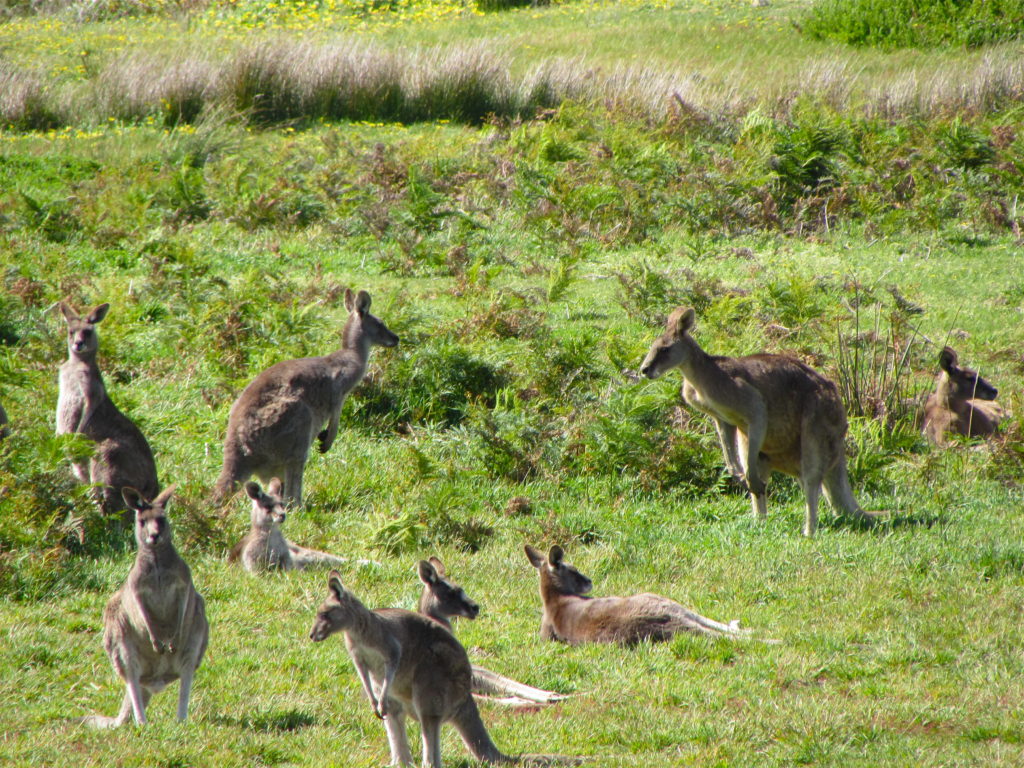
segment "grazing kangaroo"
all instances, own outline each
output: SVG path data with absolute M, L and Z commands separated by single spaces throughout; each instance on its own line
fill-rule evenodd
M 848 479 L 844 440 L 847 429 L 846 413 L 836 385 L 797 359 L 775 354 L 758 354 L 738 358 L 708 355 L 689 334 L 696 320 L 693 308 L 678 308 L 669 315 L 664 333 L 655 340 L 639 371 L 652 380 L 674 367 L 680 367 L 684 379 L 682 393 L 684 400 L 713 419 L 729 472 L 736 478 L 743 478 L 750 493 L 753 511 L 758 520 L 767 518 L 766 482 L 773 470 L 798 477 L 806 498 L 805 536 L 813 536 L 817 527 L 818 500 L 822 489 L 834 509 L 863 520 L 872 520 L 876 516 L 861 509 L 854 497 Z
M 59 377 L 59 393 L 56 416 L 56 434 L 80 433 L 96 443 L 95 452 L 88 465 L 74 463 L 72 468 L 79 482 L 97 484 L 96 496 L 102 510 L 108 514 L 125 509 L 121 490 L 126 487 L 136 488 L 146 498 L 153 498 L 159 491 L 156 468 L 150 446 L 137 426 L 117 408 L 108 396 L 97 361 L 98 337 L 96 326 L 107 314 L 110 304 L 104 303 L 94 307 L 84 319 L 67 303 L 60 302 L 59 307 L 67 323 L 69 359 L 61 365 Z
M 931 442 L 940 446 L 948 445 L 948 435 L 952 433 L 970 437 L 986 437 L 993 434 L 1006 413 L 995 401 L 999 391 L 972 369 L 958 367 L 958 357 L 954 350 L 947 346 L 939 354 L 940 372 L 936 380 L 936 390 L 928 397 L 925 407 L 924 433 Z
M 337 435 L 340 411 L 347 395 L 365 376 L 371 346 L 394 347 L 400 339 L 369 311 L 371 298 L 365 290 L 355 295 L 347 288 L 344 302 L 350 314 L 344 330 L 342 348 L 325 356 L 283 361 L 263 371 L 243 391 L 231 408 L 224 445 L 223 468 L 214 490 L 214 499 L 220 503 L 233 493 L 239 482 L 255 474 L 265 483 L 275 476 L 284 478 L 284 497 L 301 505 L 303 472 L 313 440 L 318 439 L 321 453 L 330 449 Z
M 229 562 L 240 561 L 248 572 L 260 572 L 273 569 L 286 570 L 297 570 L 322 566 L 337 566 L 345 563 L 346 559 L 316 550 L 304 548 L 286 540 L 280 528 L 286 517 L 285 505 L 281 497 L 281 481 L 275 477 L 270 482 L 265 493 L 256 482 L 246 482 L 245 491 L 252 501 L 251 520 L 251 529 L 235 546 L 229 556 Z
M 556 545 L 551 548 L 547 558 L 533 547 L 526 545 L 525 552 L 530 562 L 539 572 L 543 614 L 540 631 L 540 638 L 575 645 L 583 643 L 617 643 L 621 645 L 632 645 L 646 640 L 666 641 L 679 632 L 691 632 L 711 637 L 747 637 L 750 631 L 740 629 L 737 621 L 727 625 L 706 618 L 663 596 L 648 593 L 626 597 L 586 598 L 592 587 L 591 580 L 574 567 L 565 562 L 562 548 Z
M 404 725 L 404 716 L 407 711 L 420 722 L 422 735 L 422 765 L 434 768 L 441 767 L 440 730 L 442 723 L 452 722 L 473 758 L 482 762 L 546 764 L 557 762 L 577 763 L 575 759 L 538 756 L 508 756 L 499 751 L 488 734 L 471 693 L 471 668 L 466 652 L 453 634 L 437 622 L 411 611 L 387 608 L 370 611 L 343 586 L 339 573 L 333 570 L 328 579 L 329 595 L 319 608 L 310 636 L 314 642 L 322 641 L 335 632 L 343 631 L 347 648 L 375 714 L 384 720 L 394 767 L 414 765 Z
M 432 557 L 427 561 L 420 561 L 418 565 L 419 577 L 424 585 L 417 611 L 451 630 L 450 618 L 458 616 L 474 620 L 479 613 L 479 605 L 468 597 L 463 589 L 447 579 L 444 566 L 438 558 Z M 481 694 L 493 703 L 516 707 L 530 707 L 539 704 L 549 704 L 566 699 L 565 695 L 532 687 L 503 676 L 474 664 L 472 668 L 472 689 L 474 694 Z
M 146 723 L 145 709 L 152 695 L 176 680 L 180 680 L 177 716 L 180 721 L 186 720 L 193 678 L 207 646 L 209 630 L 203 600 L 194 587 L 189 568 L 176 551 L 172 541 L 171 526 L 166 513 L 167 503 L 174 489 L 173 485 L 150 502 L 132 487 L 123 489 L 124 502 L 136 513 L 135 535 L 138 545 L 136 560 L 125 583 L 110 599 L 104 613 L 104 647 L 118 675 L 124 680 L 127 690 L 120 712 L 116 717 L 89 717 L 84 722 L 99 727 L 115 727 L 124 724 L 132 714 L 137 724 Z

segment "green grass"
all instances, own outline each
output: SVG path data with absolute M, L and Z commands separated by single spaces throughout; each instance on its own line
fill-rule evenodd
M 374 350 L 368 377 L 346 404 L 336 446 L 306 466 L 307 507 L 288 517 L 288 537 L 309 547 L 381 561 L 382 568 L 345 568 L 346 582 L 372 606 L 415 606 L 415 561 L 437 553 L 484 611 L 456 629 L 475 661 L 534 685 L 575 694 L 567 703 L 525 715 L 487 707 L 483 718 L 504 751 L 590 755 L 593 765 L 1017 765 L 1023 736 L 1019 596 L 1023 585 L 1021 421 L 1020 141 L 1014 107 L 882 119 L 806 95 L 777 110 L 749 105 L 727 115 L 679 111 L 655 118 L 622 104 L 565 103 L 535 119 L 402 123 L 305 119 L 270 130 L 223 109 L 178 126 L 158 115 L 64 128 L 0 132 L 0 396 L 15 431 L 0 447 L 0 763 L 16 765 L 382 765 L 388 748 L 339 640 L 313 645 L 307 635 L 327 583 L 323 573 L 253 577 L 226 566 L 226 553 L 247 527 L 247 506 L 240 497 L 224 513 L 207 505 L 230 403 L 258 371 L 282 359 L 329 352 L 339 343 L 345 286 L 370 290 L 375 311 L 403 340 L 395 350 Z M 89 446 L 51 434 L 65 334 L 52 303 L 67 297 L 75 306 L 112 302 L 101 328 L 100 361 L 112 399 L 138 423 L 153 445 L 162 482 L 180 486 L 171 508 L 177 541 L 208 604 L 211 650 L 197 677 L 190 723 L 174 723 L 174 690 L 155 697 L 150 727 L 103 734 L 82 730 L 72 718 L 116 712 L 123 692 L 101 648 L 102 607 L 127 574 L 133 554 L 71 481 L 65 457 Z M 818 538 L 801 537 L 802 495 L 793 480 L 773 478 L 766 525 L 751 519 L 748 499 L 728 484 L 710 421 L 680 405 L 678 373 L 653 382 L 630 379 L 668 312 L 679 303 L 698 307 L 697 337 L 711 353 L 788 352 L 836 379 L 851 372 L 840 354 L 857 348 L 869 384 L 891 343 L 908 354 L 899 396 L 879 410 L 870 390 L 854 404 L 847 450 L 856 494 L 866 508 L 890 510 L 886 523 L 865 531 L 823 512 Z M 602 595 L 657 591 L 718 620 L 738 619 L 770 642 L 714 643 L 683 636 L 660 646 L 571 648 L 540 642 L 536 577 L 521 550 L 560 542 Z M 606 62 L 665 56 L 672 33 L 685 40 L 755 13 L 794 13 L 806 5 L 657 4 L 561 6 L 449 19 L 452 42 L 479 32 L 511 39 L 513 69 L 526 60 L 530 35 L 546 35 L 553 56 L 583 44 Z M 1011 416 L 1000 439 L 934 451 L 915 429 L 915 398 L 929 388 L 944 343 L 996 385 Z M 713 67 L 768 54 L 761 34 L 810 54 L 823 46 L 763 24 L 756 32 L 721 29 L 728 50 L 707 53 Z M 383 17 L 365 32 L 383 45 L 443 42 L 429 21 Z M 24 24 L 56 44 L 64 17 L 35 17 L 0 28 L 19 67 L 32 59 Z M 917 56 L 856 52 L 867 88 Z M 140 45 L 168 25 L 146 17 L 73 30 L 140 31 Z M 455 734 L 445 733 L 447 764 L 468 764 Z M 942 51 L 941 67 L 976 60 L 962 51 Z M 632 51 L 612 26 L 644 31 Z

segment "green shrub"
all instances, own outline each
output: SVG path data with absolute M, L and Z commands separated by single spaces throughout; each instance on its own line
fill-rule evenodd
M 1019 39 L 1024 31 L 1024 0 L 819 0 L 803 20 L 802 30 L 815 39 L 831 39 L 854 45 L 876 46 L 884 48 L 921 47 L 950 44 L 974 47 L 992 43 Z

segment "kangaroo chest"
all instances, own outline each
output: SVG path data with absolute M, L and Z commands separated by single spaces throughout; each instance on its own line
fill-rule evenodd
M 77 431 L 86 405 L 89 382 L 89 371 L 83 364 L 72 361 L 68 361 L 61 366 L 59 376 L 59 391 L 56 415 L 57 434 L 73 433 Z

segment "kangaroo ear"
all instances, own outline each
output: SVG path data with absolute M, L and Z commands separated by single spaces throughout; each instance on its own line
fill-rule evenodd
M 940 368 L 948 373 L 952 373 L 957 366 L 958 358 L 957 354 L 951 347 L 947 346 L 940 352 L 939 359 L 939 364 Z
M 691 307 L 680 307 L 673 311 L 668 318 L 667 329 L 675 335 L 680 337 L 692 329 L 695 323 L 695 310 Z
M 529 545 L 524 545 L 524 550 L 530 562 L 534 568 L 539 569 L 543 567 L 547 562 L 544 557 L 543 554 L 533 547 Z
M 438 581 L 438 574 L 433 565 L 427 561 L 421 560 L 418 564 L 418 571 L 420 580 L 426 585 L 430 586 Z
M 258 483 L 250 481 L 245 484 L 244 489 L 247 495 L 254 500 L 259 500 L 262 493 L 262 491 Z
M 564 552 L 560 546 L 554 544 L 549 551 L 548 560 L 552 566 L 557 566 L 561 564 L 564 556 Z
M 64 301 L 60 301 L 58 305 L 61 312 L 66 321 L 68 322 L 79 319 L 79 315 L 69 304 Z
M 154 506 L 165 506 L 176 489 L 176 484 L 172 484 L 162 491 L 151 503 Z
M 446 570 L 442 562 L 436 556 L 432 556 L 427 559 L 441 578 L 446 578 Z
M 371 298 L 368 292 L 364 290 L 360 290 L 356 296 L 355 305 L 357 310 L 360 314 L 364 314 L 369 310 L 371 303 Z
M 135 488 L 128 486 L 122 487 L 122 497 L 129 508 L 138 512 L 149 508 L 148 504 L 139 492 Z
M 278 497 L 282 496 L 283 485 L 280 479 L 274 476 L 269 482 L 267 488 L 267 493 Z
M 341 602 L 344 598 L 345 590 L 342 582 L 340 573 L 336 570 L 332 570 L 329 575 L 328 583 L 329 589 L 336 597 Z
M 109 303 L 103 303 L 95 307 L 86 318 L 86 321 L 91 324 L 95 324 L 101 322 L 106 315 L 110 307 Z
M 344 300 L 346 309 L 351 313 L 354 309 L 355 305 L 355 296 L 350 288 L 346 288 L 345 293 Z

